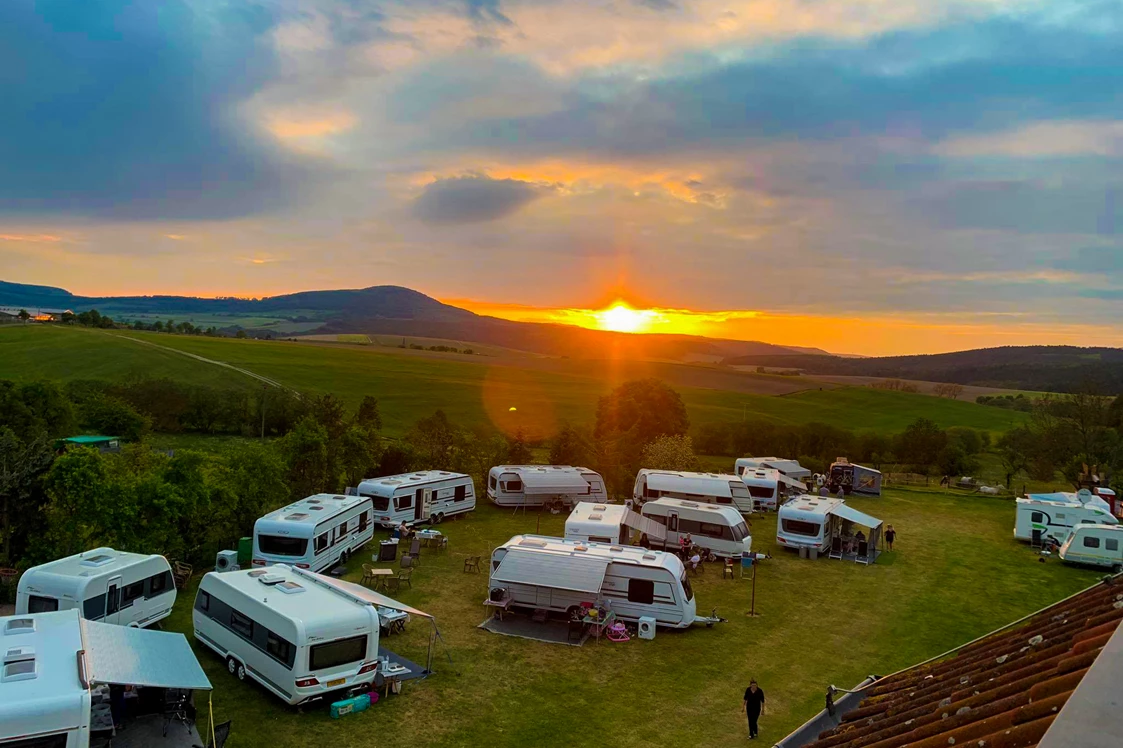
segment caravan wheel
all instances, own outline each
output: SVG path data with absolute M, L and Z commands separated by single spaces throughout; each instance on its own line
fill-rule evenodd
M 246 676 L 246 671 L 245 666 L 238 662 L 236 670 L 236 676 L 239 681 L 244 681 Z
M 345 550 L 340 553 L 339 564 L 341 565 L 346 564 L 349 558 L 349 552 Z
M 434 524 L 439 524 L 443 522 L 444 518 L 444 513 L 439 513 L 434 515 L 432 519 Z
M 226 663 L 228 671 L 231 675 L 237 675 L 237 670 L 239 666 L 238 662 L 233 657 L 227 656 Z

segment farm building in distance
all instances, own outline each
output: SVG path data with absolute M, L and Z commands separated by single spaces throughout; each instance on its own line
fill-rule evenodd
M 953 745 L 1058 748 L 1106 748 L 1119 745 L 1123 722 L 1118 685 L 1123 677 L 1123 635 L 1118 628 L 1123 616 L 1123 580 L 1118 575 L 949 653 L 886 677 L 871 676 L 834 703 L 835 690 L 828 691 L 827 708 L 777 744 L 777 748 L 863 748 L 892 745 L 941 746 Z
M 0 318 L 18 318 L 20 311 L 26 311 L 30 316 L 31 321 L 47 322 L 60 320 L 63 314 L 73 313 L 68 309 L 52 309 L 36 307 L 22 307 L 0 306 Z

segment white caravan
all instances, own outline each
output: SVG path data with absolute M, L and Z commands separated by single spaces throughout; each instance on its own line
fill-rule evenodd
M 1123 538 L 1123 526 L 1107 524 L 1081 525 L 1073 530 L 1059 550 L 1058 555 L 1065 562 L 1110 568 L 1117 571 L 1123 569 L 1123 548 L 1120 543 Z
M 791 500 L 781 506 L 778 513 L 777 530 L 777 541 L 781 546 L 797 550 L 801 548 L 813 549 L 823 554 L 831 548 L 832 540 L 843 532 L 846 522 L 868 529 L 867 540 L 871 557 L 877 555 L 882 521 L 848 506 L 842 499 L 805 495 Z
M 510 594 L 513 606 L 573 614 L 584 603 L 607 603 L 618 619 L 633 622 L 644 616 L 655 618 L 657 625 L 673 628 L 687 628 L 697 620 L 694 595 L 681 560 L 674 554 L 631 546 L 601 544 L 534 535 L 518 535 L 494 550 L 491 559 L 490 588 L 504 588 Z
M 641 535 L 646 534 L 652 543 L 662 543 L 666 536 L 665 527 L 638 514 L 626 505 L 600 504 L 589 502 L 580 502 L 573 509 L 565 524 L 565 539 L 612 544 L 629 544 L 632 531 Z
M 710 550 L 719 557 L 738 557 L 751 550 L 751 538 L 748 526 L 740 513 L 732 507 L 698 503 L 679 499 L 662 498 L 643 504 L 642 515 L 665 526 L 664 548 L 678 549 L 681 536 L 689 534 L 694 544 Z
M 371 498 L 366 497 L 329 494 L 318 494 L 304 499 L 272 512 L 257 520 L 254 527 L 252 565 L 258 567 L 274 564 L 288 564 L 313 571 L 326 571 L 347 560 L 350 555 L 372 539 L 374 522 Z
M 408 525 L 424 522 L 441 523 L 447 517 L 472 511 L 476 505 L 476 498 L 472 479 L 469 475 L 437 470 L 431 470 L 363 480 L 357 488 L 357 495 L 371 499 L 376 521 L 384 527 L 394 527 L 404 521 Z
M 1016 498 L 1016 519 L 1014 533 L 1016 539 L 1029 542 L 1034 545 L 1040 545 L 1050 538 L 1061 544 L 1067 539 L 1075 527 L 1082 525 L 1112 525 L 1120 523 L 1107 507 L 1097 502 L 1082 503 L 1035 499 L 1037 498 Z
M 609 501 L 603 479 L 597 472 L 583 467 L 548 465 L 505 465 L 492 467 L 489 473 L 487 493 L 490 500 L 499 506 L 508 507 L 535 507 L 558 500 L 569 506 L 585 500 L 602 503 Z
M 638 504 L 660 498 L 676 498 L 705 503 L 731 505 L 743 514 L 751 514 L 753 510 L 753 501 L 748 488 L 738 475 L 642 469 L 638 472 L 633 491 L 633 498 Z
M 0 720 L 0 746 L 7 748 L 89 748 L 92 733 L 113 733 L 113 719 L 107 693 L 109 684 L 148 688 L 173 688 L 187 690 L 210 690 L 211 686 L 182 634 L 115 626 L 81 619 L 76 609 L 63 611 L 0 617 Z M 151 745 L 144 736 L 131 731 L 143 729 L 142 723 L 126 723 L 113 737 L 133 745 Z
M 747 470 L 766 469 L 774 469 L 786 476 L 796 481 L 802 481 L 811 477 L 812 473 L 809 469 L 805 468 L 796 460 L 772 457 L 745 457 L 735 460 L 735 472 L 740 475 Z
M 250 677 L 289 704 L 296 705 L 320 699 L 331 692 L 356 690 L 368 686 L 375 678 L 378 661 L 379 617 L 375 606 L 303 569 L 277 565 L 261 569 L 205 574 L 198 590 L 192 614 L 195 637 L 225 660 L 228 671 L 241 680 Z
M 881 471 L 852 463 L 840 456 L 830 467 L 826 481 L 826 487 L 830 493 L 835 494 L 840 490 L 847 496 L 854 494 L 869 496 L 881 496 L 881 488 L 882 476 Z
M 1028 494 L 1024 497 L 1035 501 L 1068 504 L 1081 504 L 1095 506 L 1111 512 L 1112 507 L 1108 499 L 1097 494 L 1106 492 L 1102 489 L 1096 493 L 1086 489 L 1081 489 L 1076 492 L 1059 492 L 1032 494 Z M 1105 494 L 1113 495 L 1109 488 Z
M 742 481 L 747 487 L 752 499 L 754 511 L 776 510 L 786 497 L 790 495 L 802 495 L 808 490 L 802 482 L 789 477 L 774 469 L 756 468 L 746 468 L 739 473 Z
M 16 599 L 16 614 L 24 614 L 76 609 L 88 620 L 137 627 L 146 627 L 164 619 L 170 614 L 176 598 L 176 591 L 169 562 L 162 556 L 124 552 L 102 547 L 28 569 L 19 580 Z

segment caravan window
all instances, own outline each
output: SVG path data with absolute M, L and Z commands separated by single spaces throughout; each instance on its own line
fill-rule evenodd
M 1039 512 L 1031 512 L 1031 521 L 1033 522 L 1040 523 L 1044 521 L 1044 517 L 1043 513 Z
M 267 535 L 259 535 L 258 540 L 258 546 L 261 553 L 271 555 L 301 557 L 306 554 L 308 540 L 304 538 L 297 538 Z
M 753 498 L 762 499 L 770 499 L 774 497 L 775 489 L 770 487 L 748 486 L 749 493 Z
M 612 539 L 607 537 L 589 536 L 589 542 L 609 544 L 613 543 Z
M 732 537 L 734 541 L 739 541 L 743 540 L 747 537 L 749 537 L 749 532 L 746 522 L 742 522 L 732 528 Z
M 690 582 L 684 571 L 684 573 L 680 580 L 685 593 L 685 601 L 688 602 L 693 599 L 694 595 Z
M 252 641 L 253 637 L 253 621 L 235 610 L 231 609 L 230 614 L 230 626 L 235 632 Z
M 494 490 L 497 486 L 497 478 L 494 476 L 489 476 L 489 487 Z
M 142 580 L 123 587 L 121 605 L 127 605 L 139 598 L 143 597 L 144 581 Z
M 95 620 L 104 617 L 105 613 L 105 595 L 99 595 L 83 601 L 83 617 L 90 620 Z
M 701 522 L 703 523 L 699 523 L 698 533 L 704 536 L 715 538 L 722 538 L 725 536 L 727 528 L 717 524 Z
M 644 604 L 652 604 L 654 599 L 654 581 L 634 578 L 629 580 L 628 591 L 628 601 Z
M 783 531 L 788 533 L 813 537 L 819 537 L 822 525 L 801 520 L 783 519 L 781 522 Z
M 389 504 L 390 500 L 389 497 L 364 494 L 362 495 L 371 499 L 373 507 L 375 511 L 384 512 L 389 510 Z
M 200 599 L 199 605 L 199 609 L 203 611 L 209 611 L 210 606 L 211 596 L 209 592 L 203 591 L 199 593 Z
M 171 586 L 171 573 L 167 571 L 149 577 L 149 596 L 154 596 L 162 593 L 168 590 Z
M 364 511 L 360 516 L 357 530 L 360 534 L 365 531 L 368 525 L 369 521 L 370 512 Z
M 729 484 L 733 498 L 749 498 L 750 496 L 748 489 L 744 483 L 740 481 L 730 481 Z
M 310 661 L 309 670 L 316 671 L 334 668 L 363 660 L 366 654 L 367 646 L 367 635 L 363 635 L 312 646 L 310 650 Z
M 645 480 L 643 490 L 643 495 L 645 499 L 657 499 L 660 495 L 658 490 L 651 489 Z
M 336 538 L 342 538 L 348 534 L 348 522 L 345 521 L 336 527 Z
M 267 636 L 266 649 L 270 655 L 285 665 L 291 665 L 292 660 L 293 646 L 290 642 L 284 639 L 272 632 L 268 632 Z
M 1105 540 L 1105 550 L 1112 551 L 1119 551 L 1119 544 L 1117 539 L 1109 539 Z
M 408 495 L 398 496 L 395 497 L 395 506 L 397 510 L 409 509 L 413 507 L 413 500 L 412 493 Z
M 318 536 L 314 540 L 314 552 L 317 554 L 325 550 L 329 547 L 329 534 L 325 532 Z
M 1084 547 L 1091 548 L 1099 548 L 1101 544 L 1098 537 L 1087 536 L 1083 538 L 1083 543 Z
M 59 603 L 58 599 L 49 597 L 42 596 L 30 595 L 28 605 L 28 613 L 54 612 L 59 610 Z
M 523 485 L 520 479 L 506 480 L 503 485 L 503 490 L 510 492 L 521 492 L 523 489 Z
M 458 502 L 466 500 L 466 485 L 461 484 L 456 486 L 454 490 L 454 501 Z

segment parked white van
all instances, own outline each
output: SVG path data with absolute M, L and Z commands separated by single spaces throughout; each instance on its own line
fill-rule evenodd
M 1116 524 L 1102 524 L 1094 525 L 1085 524 L 1074 528 L 1059 550 L 1058 555 L 1065 562 L 1103 567 L 1115 570 L 1123 570 L 1123 548 L 1120 543 L 1123 539 L 1123 526 Z
M 138 627 L 149 626 L 165 618 L 170 614 L 176 598 L 176 591 L 169 562 L 162 556 L 124 552 L 103 547 L 27 569 L 19 580 L 16 598 L 16 614 L 23 614 L 78 609 L 83 617 L 89 620 Z
M 1041 545 L 1049 538 L 1063 544 L 1075 527 L 1083 525 L 1114 525 L 1120 523 L 1105 503 L 1095 502 L 1082 503 L 1021 497 L 1016 499 L 1016 519 L 1014 533 L 1016 539 L 1029 542 L 1034 545 Z
M 357 488 L 357 495 L 372 499 L 375 521 L 386 527 L 394 527 L 404 521 L 408 525 L 424 522 L 441 523 L 447 517 L 472 511 L 477 506 L 473 480 L 469 475 L 437 470 L 430 470 L 363 480 Z
M 248 676 L 291 705 L 318 700 L 333 692 L 358 690 L 374 681 L 378 662 L 379 616 L 375 606 L 318 578 L 317 574 L 281 564 L 265 568 L 204 575 L 196 596 L 192 615 L 195 637 L 225 660 L 228 671 L 242 681 Z
M 738 557 L 751 550 L 751 536 L 748 526 L 741 514 L 731 506 L 721 506 L 678 499 L 662 498 L 643 504 L 642 515 L 665 526 L 665 538 L 662 542 L 664 548 L 678 549 L 681 536 L 689 534 L 695 545 L 708 549 L 720 557 Z
M 732 505 L 743 514 L 752 514 L 753 502 L 749 489 L 738 475 L 645 469 L 638 471 L 633 491 L 633 498 L 637 504 L 660 498 L 676 498 L 705 503 Z
M 618 619 L 633 622 L 644 616 L 652 617 L 660 627 L 687 628 L 696 621 L 696 602 L 682 562 L 675 554 L 630 546 L 610 545 L 534 535 L 518 535 L 496 548 L 491 557 L 490 588 L 505 588 L 512 598 L 514 606 L 573 614 L 584 603 L 608 603 Z
M 254 527 L 252 564 L 257 568 L 272 564 L 288 564 L 314 571 L 328 570 L 346 561 L 349 556 L 372 539 L 374 525 L 372 503 L 369 497 L 328 494 L 318 494 L 301 500 L 272 512 L 257 520 Z
M 489 473 L 487 493 L 490 500 L 499 506 L 508 507 L 534 507 L 556 501 L 572 506 L 581 501 L 608 502 L 608 497 L 602 477 L 594 471 L 583 467 L 548 465 L 505 465 L 492 467 Z
M 0 617 L 0 672 L 0 746 L 7 748 L 89 748 L 91 732 L 102 734 L 115 731 L 108 691 L 109 684 L 131 686 L 141 692 L 147 688 L 194 690 L 210 690 L 211 686 L 183 634 L 118 626 L 83 620 L 76 609 L 62 611 Z M 114 742 L 140 746 L 159 745 L 162 721 L 133 720 L 114 732 Z

